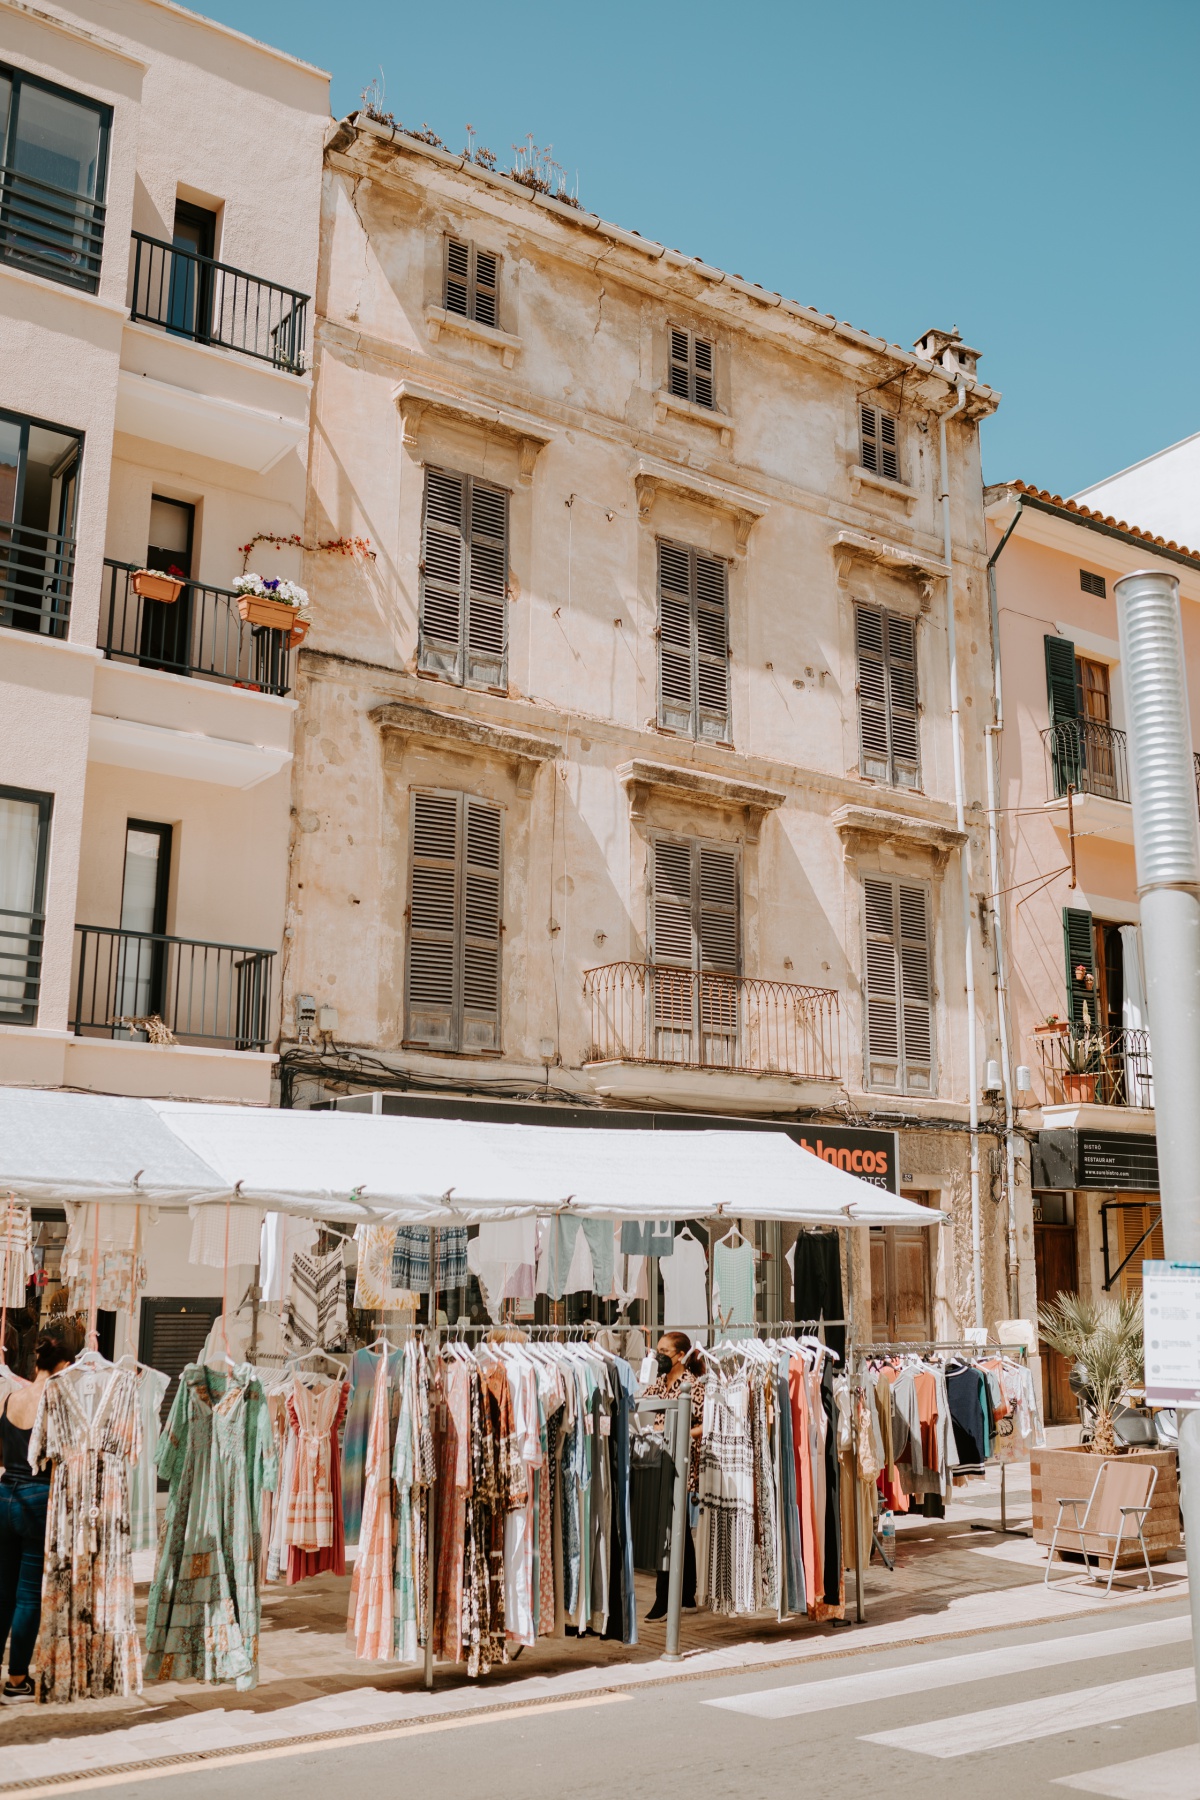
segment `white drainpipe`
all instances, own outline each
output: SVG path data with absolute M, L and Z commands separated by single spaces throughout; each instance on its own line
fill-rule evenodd
M 965 836 L 960 849 L 962 923 L 964 936 L 970 1132 L 970 1181 L 973 1279 L 976 1326 L 984 1326 L 979 1163 L 979 1097 L 974 960 L 974 923 L 971 903 L 969 841 Z M 967 385 L 959 378 L 955 405 L 939 416 L 940 493 L 946 575 L 946 601 L 956 823 L 958 831 L 965 834 L 964 780 L 960 712 L 951 519 L 946 430 L 947 421 L 966 408 Z

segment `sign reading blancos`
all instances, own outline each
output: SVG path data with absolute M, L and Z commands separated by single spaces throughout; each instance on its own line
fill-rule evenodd
M 1146 1260 L 1142 1267 L 1146 1399 L 1152 1405 L 1200 1405 L 1200 1264 Z
M 804 1149 L 817 1157 L 882 1189 L 894 1193 L 899 1191 L 898 1133 L 855 1128 L 791 1126 L 787 1134 Z

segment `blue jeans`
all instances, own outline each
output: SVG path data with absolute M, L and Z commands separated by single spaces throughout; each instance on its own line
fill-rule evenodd
M 0 1482 L 0 1657 L 11 1632 L 8 1662 L 10 1679 L 27 1674 L 39 1628 L 49 1482 L 5 1476 Z

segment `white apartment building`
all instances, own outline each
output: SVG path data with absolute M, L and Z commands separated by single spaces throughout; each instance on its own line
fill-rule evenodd
M 322 146 L 328 123 L 328 79 L 319 70 L 164 0 L 82 0 L 63 6 L 0 0 L 0 719 L 0 1081 L 128 1094 L 269 1102 L 277 1028 L 294 717 L 295 660 L 289 634 L 243 622 L 232 589 L 251 539 L 302 532 Z M 257 544 L 253 553 L 264 574 L 298 574 L 300 553 Z M 174 601 L 139 594 L 138 570 L 174 571 Z

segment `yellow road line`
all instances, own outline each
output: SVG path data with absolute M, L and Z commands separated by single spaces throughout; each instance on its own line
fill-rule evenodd
M 623 1693 L 608 1693 L 587 1697 L 501 1707 L 476 1714 L 452 1716 L 376 1731 L 367 1730 L 356 1736 L 341 1732 L 334 1736 L 304 1738 L 290 1744 L 197 1756 L 193 1761 L 182 1752 L 178 1760 L 157 1759 L 156 1765 L 49 1782 L 12 1789 L 14 1800 L 35 1800 L 82 1791 L 211 1770 L 333 1749 L 351 1750 L 386 1741 L 467 1727 L 504 1722 L 515 1717 L 555 1714 L 564 1711 L 628 1701 L 633 1696 Z

